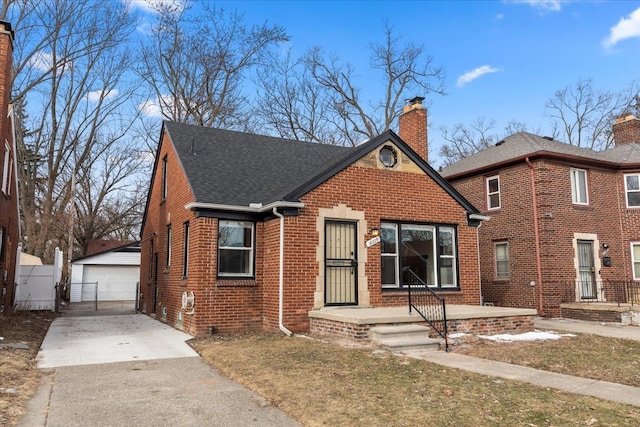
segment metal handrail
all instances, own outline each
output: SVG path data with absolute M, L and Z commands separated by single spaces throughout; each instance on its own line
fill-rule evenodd
M 409 313 L 411 313 L 413 308 L 445 341 L 445 352 L 449 351 L 445 300 L 434 292 L 418 275 L 409 268 L 402 269 L 409 274 L 409 279 L 406 284 L 408 288 Z

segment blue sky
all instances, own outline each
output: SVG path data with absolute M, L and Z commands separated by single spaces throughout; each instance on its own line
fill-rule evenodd
M 370 97 L 377 98 L 378 82 L 367 75 L 369 59 L 369 45 L 381 39 L 383 21 L 388 20 L 396 33 L 406 41 L 424 45 L 436 65 L 442 66 L 447 74 L 445 84 L 448 96 L 429 96 L 430 143 L 436 147 L 441 143 L 439 126 L 450 127 L 459 122 L 470 123 L 480 116 L 497 121 L 496 132 L 500 132 L 510 120 L 526 123 L 529 129 L 541 128 L 542 134 L 549 120 L 545 115 L 545 103 L 556 91 L 583 79 L 591 78 L 598 89 L 616 91 L 629 87 L 634 80 L 640 81 L 640 1 L 507 1 L 219 1 L 215 4 L 244 14 L 246 24 L 261 24 L 266 22 L 283 26 L 291 38 L 290 44 L 298 55 L 313 46 L 320 46 L 353 64 L 359 75 L 358 83 Z

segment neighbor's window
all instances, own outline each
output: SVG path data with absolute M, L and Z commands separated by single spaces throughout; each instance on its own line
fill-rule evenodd
M 171 225 L 167 225 L 166 244 L 166 268 L 169 268 L 171 263 L 171 245 L 172 229 Z
M 7 141 L 5 139 L 4 156 L 3 168 L 2 183 L 2 192 L 8 195 L 10 187 L 10 175 L 11 171 L 10 164 L 11 149 Z
M 411 277 L 409 270 L 416 274 L 420 279 L 430 287 L 453 288 L 457 287 L 458 269 L 457 271 L 456 231 L 455 227 L 426 224 L 396 223 L 381 223 L 381 280 L 383 288 L 404 288 L 407 284 Z
M 498 242 L 494 244 L 495 250 L 495 274 L 496 278 L 507 278 L 510 276 L 509 261 L 509 250 L 507 242 Z
M 587 171 L 582 169 L 577 169 L 571 168 L 570 171 L 571 184 L 572 198 L 572 203 L 577 204 L 588 205 Z
M 189 247 L 189 223 L 188 221 L 184 223 L 183 238 L 183 258 L 182 277 L 188 277 L 188 269 Z
M 165 156 L 162 161 L 162 175 L 161 192 L 161 196 L 162 200 L 166 199 L 168 187 L 167 186 L 167 176 L 168 172 L 167 165 L 167 156 Z
M 499 176 L 487 177 L 486 182 L 487 206 L 488 210 L 498 209 L 501 207 L 500 192 L 500 187 Z
M 221 276 L 253 276 L 254 258 L 254 222 L 239 221 L 219 220 L 218 251 L 218 274 Z
M 632 242 L 631 245 L 631 249 L 633 268 L 633 276 L 634 280 L 640 280 L 640 242 Z
M 627 203 L 627 207 L 640 207 L 640 174 L 624 174 L 625 182 L 626 197 Z

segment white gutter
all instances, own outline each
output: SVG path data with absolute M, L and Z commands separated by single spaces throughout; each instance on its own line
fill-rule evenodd
M 468 215 L 468 218 L 472 220 L 485 221 L 491 220 L 489 216 L 487 216 L 479 214 L 470 214 L 472 215 Z
M 274 215 L 280 218 L 280 228 L 279 251 L 279 329 L 284 333 L 289 336 L 293 336 L 293 333 L 289 330 L 283 325 L 283 278 L 284 256 L 284 215 L 277 212 L 277 208 L 273 207 L 272 211 Z
M 276 201 L 263 206 L 261 203 L 252 203 L 248 206 L 239 206 L 219 204 L 195 202 L 192 202 L 185 205 L 185 209 L 189 210 L 202 209 L 209 209 L 240 212 L 255 213 L 260 213 L 270 211 L 277 208 L 304 208 L 304 203 L 300 202 L 280 201 Z M 279 214 L 275 213 L 278 217 Z

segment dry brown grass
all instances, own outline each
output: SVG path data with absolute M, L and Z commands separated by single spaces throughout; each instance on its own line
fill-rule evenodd
M 35 358 L 50 324 L 54 317 L 52 313 L 48 312 L 38 313 L 22 312 L 14 315 L 0 316 L 0 337 L 5 338 L 0 342 L 4 345 L 11 343 L 27 343 L 29 350 L 9 348 L 5 347 L 0 349 L 0 426 L 15 426 L 24 411 L 28 400 L 34 395 L 39 383 L 42 373 L 36 367 Z
M 367 348 L 347 348 L 331 343 L 267 334 L 249 334 L 241 336 L 192 340 L 192 344 L 206 361 L 241 383 L 257 392 L 307 426 L 416 426 L 421 425 L 494 426 L 516 425 L 533 426 L 636 425 L 640 416 L 640 408 L 511 381 L 483 376 Z
M 628 385 L 640 388 L 640 342 L 622 339 L 583 334 L 577 334 L 572 337 L 564 337 L 558 340 L 519 342 L 495 342 L 469 336 L 465 336 L 459 344 L 453 346 L 454 352 L 487 359 L 531 367 L 537 369 Z

